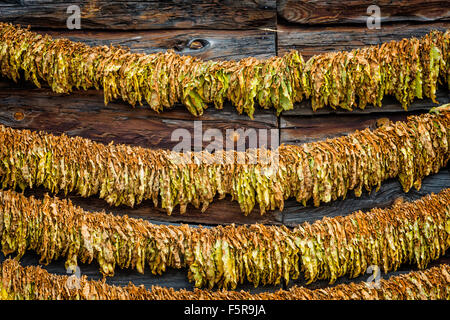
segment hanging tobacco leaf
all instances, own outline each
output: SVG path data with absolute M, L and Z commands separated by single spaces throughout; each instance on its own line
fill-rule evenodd
M 256 102 L 261 108 L 274 108 L 278 114 L 285 110 L 289 110 L 304 97 L 311 98 L 313 111 L 326 106 L 351 110 L 356 107 L 364 109 L 368 103 L 379 107 L 385 94 L 395 96 L 405 109 L 414 99 L 428 97 L 435 101 L 435 94 L 438 83 L 450 85 L 450 56 L 449 45 L 450 33 L 433 31 L 420 39 L 405 39 L 345 52 L 335 52 L 314 56 L 305 63 L 300 53 L 293 51 L 282 57 L 275 57 L 265 60 L 246 58 L 239 61 L 203 61 L 197 58 L 178 55 L 170 50 L 165 53 L 146 54 L 132 53 L 127 48 L 102 46 L 92 47 L 65 39 L 54 39 L 48 35 L 40 35 L 12 24 L 0 23 L 0 68 L 3 75 L 16 81 L 22 76 L 39 87 L 45 82 L 57 93 L 68 93 L 76 89 L 103 88 L 105 103 L 120 98 L 134 106 L 145 102 L 155 111 L 160 112 L 181 102 L 193 115 L 200 116 L 210 103 L 220 110 L 227 99 L 240 112 L 253 117 Z
M 366 213 L 359 211 L 344 217 L 325 218 L 312 224 L 304 223 L 291 230 L 283 226 L 266 226 L 257 224 L 246 226 L 219 226 L 213 228 L 155 225 L 143 220 L 103 213 L 87 212 L 68 201 L 46 196 L 40 200 L 11 191 L 0 191 L 0 237 L 2 250 L 5 255 L 15 253 L 18 260 L 28 250 L 36 252 L 41 258 L 40 262 L 45 264 L 62 257 L 66 257 L 66 268 L 76 266 L 79 261 L 86 263 L 97 261 L 103 275 L 113 276 L 115 268 L 132 268 L 143 274 L 147 267 L 154 275 L 160 275 L 168 268 L 189 268 L 188 278 L 198 287 L 236 288 L 239 283 L 250 282 L 255 286 L 282 283 L 297 278 L 302 274 L 306 281 L 327 280 L 331 283 L 343 276 L 356 277 L 364 273 L 368 266 L 377 265 L 385 272 L 398 269 L 401 264 L 408 263 L 423 268 L 444 254 L 450 245 L 450 189 L 446 189 L 437 195 L 431 195 L 410 203 L 399 203 L 387 209 L 373 209 Z
M 264 292 L 252 294 L 247 291 L 227 291 L 223 290 L 215 291 L 196 289 L 192 291 L 183 289 L 177 290 L 170 288 L 154 286 L 149 291 L 142 285 L 137 287 L 131 283 L 126 286 L 116 286 L 107 284 L 103 281 L 89 280 L 84 276 L 72 280 L 69 276 L 49 274 L 46 270 L 36 266 L 23 267 L 16 260 L 8 259 L 0 265 L 0 300 L 126 300 L 414 300 L 450 300 L 449 286 L 450 282 L 450 265 L 444 264 L 422 271 L 415 271 L 391 277 L 387 280 L 381 279 L 376 283 L 369 284 L 365 282 L 345 284 L 313 290 L 303 287 L 294 286 L 286 290 L 281 289 L 275 292 Z
M 52 192 L 74 192 L 84 197 L 97 195 L 112 205 L 127 205 L 131 207 L 151 198 L 156 206 L 161 198 L 161 206 L 170 214 L 179 204 L 181 213 L 185 212 L 187 204 L 191 204 L 205 211 L 216 195 L 223 198 L 228 194 L 238 202 L 244 214 L 249 214 L 257 204 L 262 215 L 268 210 L 283 209 L 285 199 L 293 197 L 304 204 L 311 199 L 315 205 L 345 197 L 351 189 L 359 197 L 363 190 L 379 189 L 383 180 L 398 177 L 406 193 L 413 187 L 419 189 L 423 178 L 432 173 L 436 173 L 449 162 L 450 114 L 447 106 L 441 106 L 437 114 L 427 114 L 409 117 L 405 122 L 388 123 L 372 131 L 367 129 L 346 136 L 300 145 L 282 145 L 275 152 L 258 149 L 244 152 L 228 151 L 217 151 L 214 155 L 207 152 L 180 153 L 164 150 L 154 150 L 124 145 L 102 144 L 78 137 L 72 138 L 25 130 L 16 130 L 0 126 L 0 183 L 3 188 L 10 187 L 22 189 L 43 186 Z M 267 156 L 268 162 L 252 161 Z

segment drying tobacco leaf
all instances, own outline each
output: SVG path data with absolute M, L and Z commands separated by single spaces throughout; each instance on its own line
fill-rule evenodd
M 97 195 L 112 205 L 126 205 L 132 207 L 147 199 L 152 199 L 156 207 L 159 201 L 169 215 L 178 205 L 182 214 L 189 203 L 205 211 L 216 196 L 223 198 L 228 194 L 238 202 L 244 214 L 248 214 L 258 205 L 262 214 L 269 210 L 283 209 L 285 199 L 292 197 L 305 204 L 310 200 L 317 206 L 321 203 L 343 198 L 352 190 L 358 198 L 364 190 L 379 189 L 382 182 L 390 178 L 398 177 L 406 193 L 413 187 L 419 189 L 423 178 L 432 173 L 436 173 L 448 163 L 450 150 L 450 113 L 447 106 L 441 106 L 435 113 L 409 117 L 406 121 L 386 124 L 374 130 L 366 129 L 349 135 L 301 145 L 282 145 L 277 150 L 253 149 L 244 152 L 230 151 L 180 153 L 166 150 L 154 150 L 124 145 L 106 145 L 78 137 L 56 136 L 42 132 L 18 130 L 0 126 L 0 186 L 24 189 L 42 186 L 55 193 L 61 191 L 65 193 L 74 192 L 84 197 Z
M 356 277 L 364 273 L 369 265 L 378 265 L 385 272 L 398 269 L 405 262 L 423 268 L 444 254 L 450 245 L 450 188 L 436 195 L 430 195 L 414 202 L 398 203 L 388 209 L 373 209 L 366 213 L 359 211 L 344 217 L 325 218 L 312 224 L 304 223 L 291 230 L 283 226 L 266 226 L 258 224 L 246 226 L 219 226 L 212 228 L 180 226 L 155 225 L 144 220 L 97 212 L 87 212 L 68 201 L 46 196 L 40 200 L 11 191 L 0 191 L 0 238 L 2 250 L 5 255 L 15 253 L 19 260 L 28 249 L 41 256 L 40 262 L 45 264 L 65 256 L 67 268 L 76 266 L 79 261 L 86 263 L 97 261 L 103 275 L 113 276 L 115 268 L 131 268 L 143 273 L 146 267 L 154 274 L 160 275 L 168 268 L 189 268 L 188 278 L 198 287 L 236 288 L 238 284 L 249 282 L 255 285 L 277 284 L 298 278 L 301 273 L 307 281 L 328 280 L 332 283 L 337 279 L 345 275 Z
M 0 66 L 2 74 L 16 81 L 22 76 L 39 87 L 46 82 L 55 92 L 68 93 L 76 89 L 103 88 L 105 104 L 119 97 L 134 106 L 145 102 L 155 111 L 160 112 L 181 102 L 193 115 L 200 116 L 210 103 L 220 110 L 227 99 L 240 112 L 253 117 L 256 102 L 261 108 L 274 108 L 278 113 L 293 108 L 294 103 L 301 101 L 304 97 L 311 98 L 313 110 L 327 106 L 351 110 L 355 107 L 364 108 L 368 103 L 379 107 L 385 94 L 395 96 L 405 109 L 416 98 L 430 97 L 434 102 L 437 83 L 450 84 L 450 54 L 449 45 L 450 33 L 433 31 L 420 39 L 405 39 L 345 52 L 335 52 L 314 56 L 305 63 L 299 51 L 292 51 L 284 56 L 261 60 L 250 57 L 237 61 L 203 61 L 195 57 L 177 55 L 173 51 L 151 54 L 132 53 L 127 48 L 102 46 L 92 47 L 65 39 L 54 39 L 48 35 L 40 35 L 12 24 L 0 23 Z
M 0 265 L 0 300 L 126 300 L 450 300 L 450 265 L 444 264 L 421 271 L 414 271 L 384 279 L 380 279 L 376 286 L 370 286 L 365 282 L 345 284 L 313 290 L 303 287 L 294 286 L 287 290 L 281 289 L 275 292 L 263 292 L 252 294 L 247 291 L 231 291 L 221 290 L 215 291 L 196 289 L 192 291 L 183 289 L 179 290 L 164 287 L 152 286 L 150 291 L 143 286 L 136 286 L 131 283 L 126 286 L 117 286 L 106 284 L 104 280 L 90 280 L 85 276 L 76 279 L 76 285 L 71 285 L 73 281 L 69 276 L 52 274 L 37 266 L 21 266 L 16 260 L 8 259 Z

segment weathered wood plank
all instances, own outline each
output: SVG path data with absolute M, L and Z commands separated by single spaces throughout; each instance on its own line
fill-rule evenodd
M 372 105 L 368 105 L 363 109 L 356 107 L 351 111 L 340 108 L 334 109 L 328 106 L 314 111 L 311 105 L 311 101 L 308 99 L 295 104 L 293 109 L 282 112 L 281 116 L 315 116 L 328 114 L 345 115 L 354 114 L 352 115 L 374 114 L 391 114 L 405 112 L 398 100 L 391 96 L 385 96 L 382 101 L 382 107 L 375 107 Z M 436 92 L 436 96 L 437 104 L 428 98 L 414 100 L 408 107 L 408 112 L 426 112 L 432 108 L 450 102 L 450 90 L 440 87 Z
M 394 40 L 397 41 L 404 38 L 421 37 L 433 30 L 437 30 L 444 31 L 450 27 L 450 22 L 440 22 L 438 23 L 416 24 L 397 24 L 385 26 L 381 24 L 381 29 L 369 29 L 364 26 L 343 26 L 331 27 L 321 26 L 303 27 L 279 24 L 277 27 L 277 41 L 278 55 L 282 56 L 291 50 L 296 50 L 300 51 L 306 61 L 314 55 L 335 51 L 347 51 L 365 46 L 376 45 Z
M 211 142 L 200 135 L 194 136 L 194 126 L 201 128 L 203 134 L 209 129 L 218 129 L 222 134 L 223 141 L 217 144 L 225 148 L 226 144 L 239 137 L 231 134 L 231 130 L 239 130 L 249 132 L 254 129 L 255 137 L 259 137 L 260 132 L 267 132 L 267 146 L 271 144 L 271 129 L 276 129 L 278 125 L 276 115 L 269 111 L 262 110 L 255 115 L 254 120 L 245 115 L 239 115 L 231 105 L 227 104 L 222 110 L 218 110 L 213 107 L 207 109 L 202 117 L 194 117 L 181 105 L 160 114 L 156 113 L 147 106 L 133 108 L 125 102 L 119 101 L 104 105 L 102 92 L 94 90 L 82 91 L 77 91 L 69 95 L 53 93 L 50 89 L 45 88 L 41 89 L 35 88 L 29 83 L 15 85 L 10 81 L 2 81 L 0 85 L 0 123 L 15 128 L 22 129 L 41 130 L 56 134 L 66 133 L 71 136 L 80 136 L 104 143 L 110 142 L 131 144 L 149 148 L 171 149 L 179 143 L 180 138 L 170 139 L 175 130 L 186 129 L 190 135 L 192 149 L 194 145 L 194 137 L 205 149 Z M 250 146 L 250 140 L 241 135 L 236 142 L 236 147 Z M 274 131 L 274 143 L 278 143 L 278 137 Z
M 236 201 L 231 201 L 231 197 L 227 197 L 223 200 L 215 199 L 204 213 L 190 205 L 189 205 L 185 214 L 180 214 L 177 206 L 171 215 L 167 215 L 166 210 L 159 208 L 155 208 L 152 201 L 147 200 L 132 208 L 125 206 L 114 207 L 110 206 L 103 200 L 96 197 L 83 198 L 74 194 L 70 194 L 66 197 L 62 192 L 57 197 L 70 199 L 74 204 L 88 211 L 95 212 L 105 211 L 106 212 L 111 212 L 116 215 L 127 215 L 134 218 L 140 218 L 156 224 L 166 223 L 171 224 L 178 224 L 183 223 L 193 225 L 205 225 L 209 226 L 229 224 L 250 224 L 257 223 L 278 225 L 282 223 L 282 214 L 279 212 L 272 212 L 261 216 L 258 208 L 255 208 L 249 215 L 245 216 L 241 211 Z M 49 191 L 41 188 L 29 189 L 25 191 L 25 196 L 33 196 L 37 198 L 41 198 Z
M 416 21 L 427 21 L 446 20 L 450 18 L 450 12 L 447 1 L 440 0 L 420 1 L 416 0 L 412 1 L 402 0 L 390 1 L 386 0 L 368 1 L 357 0 L 343 1 L 336 0 L 332 1 L 320 0 L 313 1 L 303 0 L 278 0 L 277 10 L 280 18 L 292 23 L 305 24 L 340 24 L 349 23 L 366 24 L 367 19 L 371 14 L 367 14 L 367 10 L 370 5 L 376 5 L 380 8 L 381 22 Z
M 0 78 L 0 123 L 16 128 L 27 128 L 35 130 L 46 130 L 59 134 L 63 132 L 69 134 L 91 138 L 97 141 L 108 143 L 113 140 L 118 143 L 129 143 L 151 148 L 172 148 L 179 141 L 170 141 L 171 133 L 178 128 L 187 128 L 192 134 L 194 126 L 194 121 L 202 121 L 202 130 L 218 129 L 225 133 L 227 129 L 255 129 L 258 136 L 259 129 L 266 130 L 273 129 L 278 126 L 278 120 L 274 112 L 257 107 L 253 121 L 245 114 L 239 115 L 236 110 L 230 103 L 226 103 L 223 109 L 218 110 L 211 106 L 206 109 L 202 117 L 193 117 L 183 105 L 178 105 L 171 109 L 158 114 L 150 109 L 147 105 L 134 107 L 120 100 L 104 105 L 102 91 L 90 90 L 85 91 L 79 90 L 69 94 L 57 94 L 46 88 L 39 89 L 28 83 L 15 84 L 9 80 Z M 403 109 L 393 97 L 384 97 L 382 108 L 367 106 L 364 110 L 358 109 L 351 111 L 327 107 L 313 111 L 309 99 L 295 105 L 293 109 L 282 113 L 281 124 L 284 116 L 315 116 L 327 114 L 337 114 L 348 115 L 386 113 L 402 113 Z M 450 102 L 450 92 L 445 89 L 439 89 L 437 93 L 438 104 L 433 103 L 430 99 L 416 100 L 409 106 L 408 111 L 426 111 L 435 106 Z M 203 146 L 209 145 L 209 141 L 204 141 Z M 222 143 L 226 145 L 226 138 Z M 268 144 L 272 143 L 269 138 Z
M 370 193 L 364 190 L 361 197 L 355 197 L 353 192 L 349 192 L 345 200 L 340 199 L 329 203 L 325 203 L 318 207 L 315 207 L 309 202 L 306 207 L 292 199 L 286 202 L 283 212 L 283 224 L 290 226 L 294 226 L 301 223 L 307 222 L 311 223 L 324 217 L 344 216 L 359 210 L 366 211 L 376 207 L 383 208 L 392 205 L 397 198 L 402 198 L 406 201 L 413 201 L 431 193 L 437 193 L 450 186 L 450 165 L 445 168 L 441 169 L 439 173 L 429 176 L 424 179 L 420 190 L 411 189 L 408 193 L 404 192 L 398 180 L 392 179 L 384 182 L 378 191 L 374 190 Z
M 227 29 L 274 28 L 276 23 L 276 0 L 210 1 L 199 0 L 193 1 L 174 1 L 168 0 L 164 1 L 146 0 L 120 1 L 94 0 L 84 1 L 40 0 L 26 0 L 22 1 L 3 1 L 0 5 L 0 21 L 11 22 L 24 25 L 30 25 L 35 28 L 67 29 L 66 19 L 74 12 L 67 13 L 68 6 L 79 5 L 81 14 L 81 29 L 137 30 L 152 29 L 179 29 L 192 28 Z
M 63 32 L 47 30 L 37 32 L 44 34 L 48 34 L 56 38 L 64 37 L 74 41 L 83 42 L 91 46 L 110 45 L 128 47 L 134 52 L 147 53 L 164 52 L 171 49 L 180 54 L 187 55 L 196 56 L 205 60 L 217 59 L 230 60 L 238 60 L 250 56 L 262 59 L 269 58 L 276 55 L 275 46 L 275 36 L 274 32 L 259 30 L 201 30 L 189 29 L 187 30 L 169 30 L 129 31 L 90 31 L 68 30 Z
M 412 112 L 400 112 L 396 113 L 364 114 L 355 114 L 351 113 L 343 114 L 334 114 L 315 116 L 282 116 L 280 119 L 280 143 L 289 144 L 300 144 L 349 134 L 358 130 L 362 130 L 366 128 L 375 129 L 377 126 L 377 122 L 382 122 L 385 118 L 394 121 L 405 120 L 407 116 L 413 114 Z

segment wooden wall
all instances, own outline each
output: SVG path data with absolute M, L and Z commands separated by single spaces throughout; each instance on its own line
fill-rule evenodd
M 305 58 L 324 52 L 350 49 L 410 37 L 419 37 L 434 29 L 445 30 L 450 26 L 450 11 L 447 1 L 359 1 L 256 0 L 250 1 L 96 1 L 25 0 L 0 2 L 0 21 L 28 25 L 35 31 L 96 45 L 110 44 L 130 47 L 133 51 L 150 53 L 171 49 L 179 53 L 198 56 L 204 59 L 238 59 L 249 56 L 264 58 L 283 54 L 293 49 L 300 50 Z M 347 134 L 357 129 L 374 128 L 379 118 L 388 118 L 394 121 L 404 119 L 409 114 L 425 112 L 434 105 L 429 99 L 415 101 L 407 113 L 394 99 L 387 97 L 383 102 L 383 108 L 370 107 L 351 112 L 328 109 L 312 112 L 309 100 L 296 105 L 294 109 L 277 116 L 273 112 L 258 109 L 253 120 L 244 115 L 238 115 L 229 104 L 222 111 L 210 107 L 202 117 L 195 118 L 181 105 L 159 115 L 145 106 L 134 108 L 119 100 L 104 106 L 102 92 L 93 90 L 78 91 L 70 95 L 56 94 L 47 88 L 39 89 L 28 83 L 14 83 L 6 79 L 0 79 L 0 123 L 15 128 L 23 128 L 84 137 L 106 143 L 111 141 L 153 148 L 172 148 L 177 142 L 171 141 L 171 133 L 177 128 L 185 128 L 193 132 L 194 120 L 202 120 L 203 130 L 217 128 L 224 132 L 228 129 L 278 129 L 280 143 L 297 144 Z M 397 196 L 412 200 L 450 186 L 450 168 L 446 167 L 437 174 L 425 179 L 421 190 L 403 193 L 399 183 L 394 180 L 385 182 L 379 192 L 364 193 L 360 199 L 353 196 L 314 208 L 310 205 L 304 207 L 290 199 L 283 212 L 273 212 L 262 217 L 257 210 L 246 217 L 241 214 L 238 205 L 227 199 L 214 202 L 204 214 L 191 207 L 185 215 L 176 212 L 170 216 L 149 202 L 132 209 L 124 207 L 110 208 L 104 201 L 95 198 L 83 199 L 75 195 L 69 195 L 75 203 L 88 210 L 104 210 L 147 219 L 156 223 L 182 223 L 213 225 L 232 223 L 245 224 L 249 223 L 284 224 L 291 226 L 306 221 L 314 221 L 325 216 L 345 215 L 355 210 L 366 210 L 376 206 L 383 207 L 390 205 Z M 192 288 L 186 278 L 186 270 L 172 270 L 160 278 L 125 270 L 107 281 L 111 283 L 122 284 L 131 280 L 137 284 L 170 286 Z M 81 7 L 81 30 L 67 30 L 67 8 L 71 3 Z M 367 29 L 367 6 L 377 4 L 381 11 L 381 29 Z M 95 264 L 81 267 L 81 272 L 95 278 L 99 277 Z M 449 90 L 441 88 L 438 93 L 439 103 L 450 102 Z M 52 272 L 65 273 L 62 260 L 46 267 Z M 38 259 L 32 254 L 27 254 L 24 263 L 36 264 Z M 26 193 L 41 196 L 46 191 L 38 189 Z M 449 263 L 449 254 L 436 263 Z M 412 266 L 404 266 L 403 271 L 411 270 Z M 324 282 L 312 286 L 325 286 Z M 271 291 L 276 287 L 263 288 Z

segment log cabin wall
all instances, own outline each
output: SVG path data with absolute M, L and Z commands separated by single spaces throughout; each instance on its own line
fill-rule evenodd
M 359 1 L 258 0 L 250 1 L 100 1 L 23 0 L 0 2 L 0 21 L 30 26 L 31 30 L 86 43 L 90 45 L 119 45 L 129 47 L 132 51 L 150 53 L 169 50 L 206 59 L 239 59 L 250 56 L 263 59 L 276 55 L 283 55 L 293 49 L 299 50 L 306 59 L 316 54 L 340 50 L 347 50 L 404 38 L 420 37 L 433 30 L 446 30 L 450 24 L 450 9 L 447 1 Z M 277 143 L 296 144 L 347 134 L 359 129 L 375 128 L 379 119 L 403 120 L 410 114 L 425 112 L 435 105 L 430 99 L 416 100 L 406 113 L 395 99 L 385 97 L 382 109 L 369 106 L 364 110 L 345 111 L 325 108 L 313 113 L 308 99 L 296 105 L 294 109 L 277 116 L 273 111 L 257 108 L 253 121 L 246 115 L 240 115 L 227 103 L 222 111 L 209 107 L 201 117 L 194 117 L 181 105 L 159 114 L 144 106 L 132 107 L 119 99 L 104 106 L 102 91 L 77 91 L 69 95 L 53 93 L 48 87 L 37 88 L 26 82 L 15 83 L 3 77 L 0 81 L 0 123 L 13 128 L 39 130 L 72 136 L 80 136 L 104 143 L 114 142 L 153 148 L 172 149 L 178 142 L 171 139 L 172 132 L 177 129 L 186 129 L 193 133 L 194 121 L 201 121 L 203 131 L 212 128 L 221 130 L 225 134 L 227 129 L 274 129 L 277 133 Z M 156 223 L 182 223 L 212 225 L 233 223 L 240 224 L 256 223 L 293 225 L 306 221 L 312 222 L 325 216 L 345 215 L 357 210 L 388 206 L 398 197 L 413 200 L 450 186 L 450 168 L 446 167 L 435 175 L 425 178 L 421 190 L 413 190 L 405 194 L 396 180 L 386 181 L 378 192 L 364 193 L 359 199 L 350 194 L 345 200 L 334 201 L 316 208 L 309 204 L 305 207 L 292 200 L 287 202 L 283 212 L 273 212 L 260 217 L 258 207 L 248 217 L 242 214 L 237 203 L 227 199 L 215 201 L 204 214 L 191 206 L 183 216 L 176 211 L 170 216 L 148 201 L 134 208 L 122 207 L 110 207 L 102 200 L 69 195 L 73 202 L 88 210 L 105 211 L 146 219 Z M 186 270 L 172 270 L 159 277 L 123 270 L 108 280 L 110 284 L 125 284 L 131 281 L 137 284 L 170 286 L 177 288 L 192 288 L 192 284 L 187 282 Z M 66 22 L 68 17 L 67 8 L 71 5 L 79 6 L 81 14 L 81 29 L 68 30 Z M 369 5 L 378 5 L 381 14 L 380 29 L 368 29 L 367 22 Z M 81 272 L 93 278 L 101 278 L 96 265 L 82 265 Z M 65 274 L 64 261 L 58 261 L 46 267 L 51 272 Z M 437 96 L 440 103 L 450 103 L 449 90 L 440 87 Z M 24 264 L 37 264 L 38 258 L 30 253 L 24 257 Z M 27 190 L 28 195 L 42 196 L 45 190 Z M 448 254 L 434 263 L 450 263 Z M 414 269 L 408 265 L 401 270 L 384 276 Z M 344 278 L 337 282 L 365 280 L 361 277 L 355 280 Z M 277 289 L 275 287 L 261 287 L 256 291 Z M 327 283 L 315 283 L 311 287 L 325 286 Z M 239 287 L 251 289 L 248 285 Z

